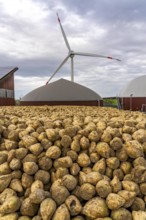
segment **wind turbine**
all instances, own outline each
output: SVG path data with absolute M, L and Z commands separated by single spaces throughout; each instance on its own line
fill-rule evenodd
M 79 52 L 75 52 L 72 50 L 71 49 L 65 33 L 60 20 L 58 13 L 57 12 L 57 16 L 58 20 L 61 30 L 64 40 L 68 49 L 68 54 L 61 64 L 60 64 L 56 70 L 51 76 L 47 82 L 46 84 L 48 84 L 54 76 L 60 69 L 70 57 L 71 61 L 71 81 L 75 82 L 74 81 L 74 64 L 73 59 L 75 55 L 84 56 L 93 57 L 97 57 L 102 58 L 111 59 L 119 61 L 122 61 L 119 59 L 117 59 L 110 56 L 107 56 L 95 54 L 89 53 Z

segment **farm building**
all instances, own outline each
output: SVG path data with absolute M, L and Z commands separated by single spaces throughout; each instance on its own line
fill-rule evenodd
M 43 86 L 36 89 L 32 91 L 26 95 L 21 99 L 21 105 L 87 105 L 98 106 L 102 105 L 102 98 L 96 93 L 90 89 L 86 87 L 76 83 L 63 79 L 61 79 Z
M 121 108 L 125 110 L 142 111 L 146 112 L 146 75 L 142 75 L 144 76 L 141 76 L 132 80 L 123 90 L 120 94 L 120 100 Z
M 15 71 L 19 70 L 18 69 L 16 66 L 15 68 L 9 67 L 0 67 L 0 105 L 8 106 L 9 105 L 15 105 L 14 92 L 14 75 Z

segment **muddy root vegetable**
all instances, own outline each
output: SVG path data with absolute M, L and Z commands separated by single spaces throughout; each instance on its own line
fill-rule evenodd
M 55 213 L 52 219 L 53 220 L 70 220 L 70 214 L 68 209 L 66 205 L 64 204 L 61 205 L 57 208 Z
M 0 220 L 52 220 L 87 220 L 91 219 L 100 220 L 145 220 L 146 186 L 146 115 L 140 112 L 122 111 L 117 109 L 93 106 L 45 106 L 26 106 L 0 107 L 0 137 L 1 141 L 0 146 Z
M 43 200 L 40 206 L 40 213 L 43 220 L 51 220 L 52 217 L 56 210 L 56 204 L 54 200 L 50 198 L 46 198 L 48 199 Z
M 86 216 L 92 219 L 101 217 L 103 218 L 104 217 L 108 217 L 109 213 L 108 207 L 107 206 L 105 200 L 99 197 L 95 197 L 93 198 L 86 203 L 83 208 L 82 213 Z
M 123 206 L 124 206 L 125 202 L 126 202 L 125 199 L 117 194 L 113 193 L 111 193 L 107 196 L 106 201 L 107 205 L 109 209 L 113 210 L 118 209 Z

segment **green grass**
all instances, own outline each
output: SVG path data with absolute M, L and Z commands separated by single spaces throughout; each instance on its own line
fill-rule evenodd
M 117 107 L 117 99 L 115 98 L 111 99 L 113 98 L 104 98 L 103 101 L 104 106 Z

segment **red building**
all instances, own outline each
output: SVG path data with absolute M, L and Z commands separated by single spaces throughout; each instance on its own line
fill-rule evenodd
M 0 67 L 0 106 L 4 106 L 15 105 L 14 88 L 14 74 L 18 69 L 17 67 L 11 68 L 13 67 Z

